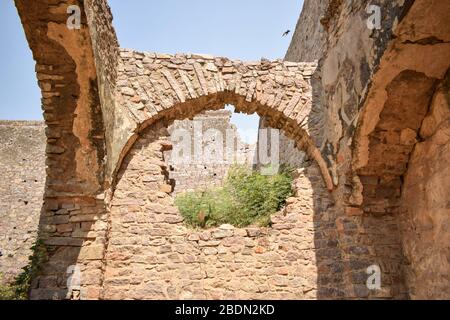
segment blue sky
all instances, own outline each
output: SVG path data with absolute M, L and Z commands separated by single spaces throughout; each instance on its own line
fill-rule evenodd
M 263 57 L 270 59 L 283 58 L 290 42 L 292 33 L 287 37 L 280 37 L 286 29 L 294 30 L 303 2 L 302 0 L 225 0 L 221 1 L 207 0 L 108 0 L 114 15 L 114 23 L 121 47 L 130 48 L 142 51 L 153 51 L 165 53 L 204 53 L 244 60 L 258 60 Z M 40 93 L 34 73 L 34 63 L 23 32 L 18 15 L 12 0 L 0 0 L 0 43 L 7 44 L 0 52 L 0 119 L 20 120 L 18 119 L 37 120 L 43 119 L 40 105 Z M 255 128 L 258 121 L 257 117 L 235 115 L 232 120 L 243 132 Z

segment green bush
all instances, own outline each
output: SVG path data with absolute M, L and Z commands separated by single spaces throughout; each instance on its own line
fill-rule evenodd
M 21 273 L 17 276 L 12 284 L 1 285 L 3 275 L 0 274 L 0 300 L 27 300 L 32 280 L 38 273 L 42 264 L 47 258 L 47 249 L 41 240 L 37 240 L 31 248 L 32 254 L 29 258 L 29 264 L 23 268 Z
M 223 224 L 230 224 L 240 227 L 256 224 L 267 227 L 270 223 L 270 215 L 278 211 L 284 206 L 286 199 L 292 195 L 292 171 L 286 167 L 282 168 L 278 174 L 266 176 L 260 173 L 241 166 L 235 166 L 230 169 L 223 187 L 209 190 L 184 193 L 177 196 L 175 202 L 188 225 L 201 228 L 217 226 Z

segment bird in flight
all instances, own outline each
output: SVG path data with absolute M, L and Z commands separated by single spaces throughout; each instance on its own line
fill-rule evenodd
M 282 36 L 283 37 L 287 36 L 290 32 L 290 30 L 288 30 L 284 32 Z

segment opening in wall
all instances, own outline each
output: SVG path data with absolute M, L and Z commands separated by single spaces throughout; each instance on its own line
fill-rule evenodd
M 2 83 L 2 88 L 0 91 L 0 99 L 1 103 L 0 112 L 0 119 L 11 120 L 43 120 L 42 113 L 40 107 L 41 93 L 36 81 L 36 77 L 34 72 L 35 66 L 32 55 L 27 43 L 21 22 L 13 1 L 2 1 L 0 4 L 0 28 L 4 31 L 0 33 L 0 41 L 8 46 L 0 51 L 0 63 L 2 70 L 0 74 L 0 83 Z

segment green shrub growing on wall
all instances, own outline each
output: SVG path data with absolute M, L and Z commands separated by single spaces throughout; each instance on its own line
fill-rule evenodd
M 175 202 L 179 209 L 187 224 L 194 227 L 211 227 L 223 224 L 231 224 L 238 227 L 243 227 L 252 224 L 256 224 L 267 227 L 270 223 L 270 215 L 281 209 L 285 204 L 286 199 L 292 195 L 292 170 L 286 167 L 282 168 L 278 174 L 272 175 L 263 175 L 257 171 L 251 170 L 241 166 L 235 166 L 230 169 L 223 187 L 209 190 L 184 193 L 177 196 Z
M 27 300 L 29 292 L 33 278 L 37 275 L 43 262 L 47 259 L 47 249 L 41 240 L 37 240 L 31 248 L 32 253 L 29 259 L 29 264 L 23 268 L 21 273 L 17 276 L 12 284 L 6 284 L 2 285 L 2 276 L 0 273 L 0 300 Z

